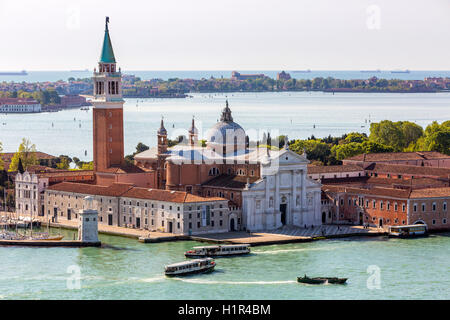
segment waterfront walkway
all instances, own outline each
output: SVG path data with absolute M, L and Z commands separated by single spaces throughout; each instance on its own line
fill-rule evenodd
M 285 226 L 279 229 L 271 231 L 247 233 L 248 232 L 234 232 L 193 236 L 192 237 L 193 240 L 219 243 L 231 243 L 235 244 L 246 243 L 254 246 L 261 245 L 280 244 L 300 242 L 306 242 L 323 239 L 347 237 L 354 236 L 376 236 L 385 234 L 384 230 L 376 228 L 370 228 L 366 229 L 362 226 L 334 225 L 323 225 L 323 226 L 304 228 L 289 226 Z
M 371 227 L 367 229 L 361 226 L 341 225 L 327 225 L 305 228 L 290 226 L 285 226 L 275 230 L 251 233 L 242 231 L 221 233 L 207 234 L 189 236 L 162 232 L 152 232 L 145 230 L 97 224 L 99 233 L 133 238 L 137 239 L 141 238 L 141 241 L 146 243 L 185 240 L 192 240 L 213 243 L 247 243 L 253 246 L 261 245 L 278 244 L 313 241 L 323 239 L 356 236 L 375 236 L 385 234 L 385 230 Z M 50 222 L 50 227 L 78 230 L 78 220 L 66 221 L 55 223 Z M 43 227 L 47 226 L 48 222 L 44 217 L 38 217 Z M 6 213 L 0 213 L 1 216 Z

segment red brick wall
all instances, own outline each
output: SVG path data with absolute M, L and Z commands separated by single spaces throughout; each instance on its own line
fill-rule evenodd
M 409 223 L 413 224 L 418 221 L 421 220 L 427 224 L 429 230 L 450 230 L 449 211 L 448 205 L 450 204 L 450 199 L 435 198 L 437 199 L 410 199 L 410 210 L 409 208 L 410 216 Z M 414 211 L 414 204 L 418 205 L 417 206 L 417 211 Z M 425 206 L 425 211 L 422 210 L 422 204 L 426 205 Z M 444 203 L 448 204 L 447 205 L 447 209 L 444 208 Z M 433 204 L 435 204 L 434 211 L 433 208 Z
M 94 139 L 93 143 L 94 151 L 94 170 L 99 171 L 114 166 L 118 166 L 123 164 L 124 154 L 123 129 L 123 111 L 121 108 L 117 109 L 105 109 L 93 108 L 93 133 Z
M 380 218 L 382 221 L 382 226 L 393 225 L 402 225 L 408 223 L 407 214 L 407 199 L 392 199 L 384 197 L 362 196 L 348 194 L 340 195 L 340 199 L 345 199 L 342 206 L 339 199 L 339 206 L 338 221 L 347 220 L 360 225 L 360 213 L 362 213 L 362 220 L 363 224 L 368 224 L 374 226 L 380 226 Z M 395 210 L 395 203 L 397 203 L 397 210 Z M 375 209 L 373 206 L 373 201 L 375 201 Z M 405 210 L 403 211 L 403 205 L 405 205 Z M 367 208 L 367 201 L 369 201 L 369 204 Z M 389 204 L 389 210 L 388 207 L 388 202 Z

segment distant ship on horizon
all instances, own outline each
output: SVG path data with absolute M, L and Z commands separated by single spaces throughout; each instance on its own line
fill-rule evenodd
M 362 70 L 359 72 L 366 73 L 379 73 L 382 71 L 379 69 L 375 70 Z
M 405 70 L 394 70 L 390 72 L 392 73 L 409 73 L 411 72 L 407 69 Z
M 83 70 L 70 70 L 70 72 L 89 72 L 89 69 L 85 69 Z
M 29 74 L 25 71 L 27 70 L 23 70 L 19 72 L 0 72 L 0 75 L 27 75 Z
M 309 69 L 305 70 L 301 70 L 291 71 L 294 73 L 309 73 L 312 71 Z

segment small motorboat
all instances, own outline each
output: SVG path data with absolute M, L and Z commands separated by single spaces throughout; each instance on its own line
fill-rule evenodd
M 193 258 L 210 257 L 221 257 L 239 255 L 250 254 L 250 244 L 241 244 L 239 245 L 223 245 L 203 246 L 195 247 L 191 250 L 185 252 L 185 256 Z
M 169 265 L 165 266 L 165 275 L 170 277 L 171 276 L 180 276 L 199 273 L 213 272 L 215 265 L 215 261 L 211 258 L 205 258 L 203 259 L 199 259 L 191 260 Z
M 311 278 L 306 276 L 302 277 L 297 277 L 297 282 L 311 284 L 323 284 L 327 283 L 334 284 L 345 284 L 347 280 L 347 278 L 327 277 L 315 277 Z

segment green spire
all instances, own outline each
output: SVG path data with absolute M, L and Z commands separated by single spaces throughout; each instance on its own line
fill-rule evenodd
M 109 17 L 106 17 L 105 28 L 105 33 L 103 45 L 100 60 L 100 62 L 105 63 L 116 63 L 113 51 L 108 29 Z

